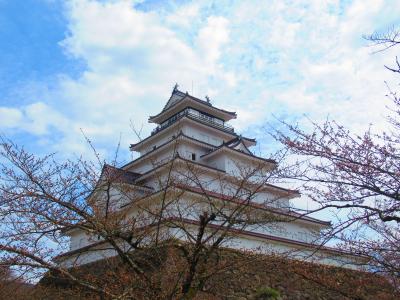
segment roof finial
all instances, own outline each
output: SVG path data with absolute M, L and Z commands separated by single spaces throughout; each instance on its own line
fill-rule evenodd
M 208 95 L 206 95 L 205 98 L 208 103 L 210 103 L 210 99 Z
M 176 82 L 173 89 L 173 93 L 174 92 L 178 91 L 179 86 Z

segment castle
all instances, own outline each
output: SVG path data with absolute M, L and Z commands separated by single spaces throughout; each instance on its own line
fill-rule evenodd
M 278 163 L 273 160 L 257 156 L 250 150 L 256 143 L 255 139 L 239 135 L 228 122 L 237 117 L 236 113 L 215 107 L 208 98 L 202 100 L 181 91 L 175 86 L 169 99 L 161 112 L 149 118 L 149 122 L 157 124 L 151 135 L 130 146 L 130 150 L 139 152 L 140 156 L 123 167 L 105 166 L 98 185 L 88 199 L 90 203 L 95 203 L 109 215 L 125 213 L 123 218 L 135 220 L 134 224 L 127 222 L 126 228 L 150 228 L 146 232 L 147 243 L 151 244 L 151 240 L 172 238 L 189 242 L 206 217 L 208 221 L 204 227 L 210 244 L 224 234 L 223 247 L 288 255 L 293 258 L 309 260 L 332 265 L 352 265 L 353 257 L 337 249 L 323 246 L 315 243 L 321 231 L 330 227 L 330 223 L 301 214 L 292 209 L 291 200 L 300 196 L 297 191 L 283 188 L 273 184 L 272 179 Z M 78 227 L 66 230 L 64 234 L 70 238 L 70 250 L 56 259 L 67 266 L 79 265 L 117 255 L 116 251 L 101 236 L 91 235 Z M 130 246 L 121 241 L 122 251 L 133 251 Z M 146 211 L 146 218 L 142 210 Z

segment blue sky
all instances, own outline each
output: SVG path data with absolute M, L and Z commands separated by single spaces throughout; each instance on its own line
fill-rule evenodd
M 2 98 L 6 101 L 1 104 L 11 103 L 15 106 L 29 103 L 22 97 L 15 98 L 15 94 L 18 94 L 18 87 L 22 84 L 31 84 L 37 82 L 45 82 L 54 81 L 57 74 L 63 73 L 72 76 L 78 75 L 84 66 L 79 61 L 66 56 L 59 44 L 65 37 L 68 31 L 67 23 L 68 21 L 64 13 L 64 6 L 59 1 L 43 1 L 39 0 L 10 1 L 2 0 L 0 3 L 0 36 L 1 40 L 0 57 L 0 79 Z
M 233 123 L 239 132 L 258 139 L 261 151 L 268 151 L 273 145 L 264 124 L 274 121 L 274 117 L 306 125 L 305 115 L 317 121 L 329 116 L 356 131 L 361 131 L 373 122 L 378 130 L 386 128 L 382 118 L 385 113 L 385 81 L 392 82 L 391 74 L 384 70 L 383 65 L 392 63 L 397 49 L 375 55 L 361 36 L 399 23 L 400 2 L 387 0 L 339 1 L 166 1 L 12 0 L 0 0 L 0 132 L 38 154 L 56 151 L 63 156 L 90 154 L 81 132 L 82 129 L 105 158 L 111 155 L 121 134 L 121 164 L 129 159 L 128 144 L 137 141 L 129 126 L 131 120 L 147 134 L 153 127 L 147 123 L 147 116 L 157 113 L 166 102 L 176 81 L 182 88 L 200 97 L 209 95 L 214 105 L 238 112 L 238 119 Z

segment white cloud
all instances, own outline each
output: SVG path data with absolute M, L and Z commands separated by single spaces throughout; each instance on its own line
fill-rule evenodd
M 207 20 L 206 26 L 201 29 L 198 35 L 197 40 L 198 51 L 202 56 L 205 62 L 209 63 L 213 65 L 220 58 L 221 54 L 221 46 L 228 42 L 229 38 L 228 28 L 228 22 L 226 18 L 220 17 L 216 17 L 211 16 Z
M 169 14 L 166 18 L 167 23 L 171 25 L 188 28 L 192 25 L 193 25 L 193 21 L 199 16 L 199 10 L 200 8 L 198 3 L 189 3 L 189 4 L 181 6 L 176 9 L 175 13 L 171 14 Z
M 11 128 L 16 126 L 21 122 L 22 118 L 22 114 L 19 110 L 14 108 L 0 107 L 0 128 Z
M 61 135 L 58 142 L 53 144 L 53 149 L 68 153 L 85 151 L 82 146 L 83 140 L 81 129 L 103 150 L 115 147 L 120 134 L 122 134 L 122 145 L 125 150 L 130 142 L 135 142 L 136 138 L 128 126 L 131 118 L 137 127 L 147 123 L 148 115 L 158 113 L 167 100 L 173 84 L 178 81 L 187 90 L 194 81 L 196 89 L 207 91 L 207 77 L 211 76 L 232 86 L 235 80 L 232 74 L 224 71 L 218 60 L 221 54 L 221 49 L 229 40 L 229 23 L 225 18 L 210 16 L 194 35 L 197 44 L 193 45 L 179 37 L 173 30 L 167 27 L 156 13 L 139 11 L 134 8 L 131 1 L 123 1 L 101 2 L 85 0 L 74 0 L 68 5 L 69 35 L 61 44 L 68 54 L 83 60 L 87 66 L 86 71 L 77 79 L 61 76 L 57 90 L 50 91 L 44 98 L 49 99 L 49 106 L 36 100 L 44 95 L 32 95 L 33 104 L 18 110 L 12 110 L 15 115 L 0 123 L 1 127 L 15 127 L 36 135 L 46 135 L 50 129 L 55 129 Z M 191 8 L 189 12 L 193 15 L 197 12 Z M 23 116 L 23 120 L 15 118 Z
M 336 1 L 298 1 L 294 3 L 279 1 L 260 2 L 256 5 L 249 2 L 223 2 L 198 1 L 166 10 L 141 11 L 134 7 L 134 1 L 103 1 L 73 0 L 66 6 L 69 31 L 68 36 L 61 44 L 68 54 L 83 60 L 88 68 L 77 78 L 60 77 L 57 89 L 49 90 L 46 95 L 32 95 L 32 104 L 18 108 L 0 108 L 0 128 L 18 128 L 36 135 L 46 135 L 54 128 L 61 135 L 53 147 L 71 152 L 83 151 L 81 129 L 105 150 L 115 146 L 121 132 L 123 148 L 136 138 L 129 128 L 129 118 L 139 127 L 147 122 L 147 117 L 158 112 L 164 105 L 175 82 L 180 83 L 182 89 L 191 92 L 192 82 L 195 95 L 202 97 L 208 94 L 215 105 L 238 112 L 238 119 L 234 124 L 241 130 L 263 124 L 272 114 L 299 115 L 306 113 L 316 120 L 324 118 L 328 115 L 360 131 L 369 122 L 379 123 L 380 128 L 385 127 L 381 117 L 385 109 L 383 104 L 385 91 L 384 80 L 391 77 L 382 66 L 391 62 L 395 52 L 371 55 L 371 49 L 364 46 L 361 36 L 383 26 L 380 15 L 400 9 L 399 1 L 355 1 L 346 6 Z
M 51 108 L 43 102 L 37 102 L 17 109 L 15 108 L 0 107 L 0 128 L 10 129 L 11 128 L 18 128 L 35 135 L 45 135 L 49 133 L 50 127 L 61 127 L 68 128 L 68 122 L 63 115 Z

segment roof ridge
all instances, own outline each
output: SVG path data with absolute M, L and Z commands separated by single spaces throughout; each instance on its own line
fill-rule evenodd
M 201 99 L 189 94 L 187 91 L 183 92 L 178 89 L 177 85 L 175 85 L 170 97 L 161 112 L 155 115 L 150 117 L 149 119 L 151 119 L 163 113 L 187 97 L 195 101 L 213 108 L 215 109 L 231 115 L 235 117 L 236 119 L 236 112 L 233 112 L 218 108 L 214 106 L 208 101 Z M 176 95 L 182 98 L 177 100 L 172 103 L 170 103 L 174 95 Z

